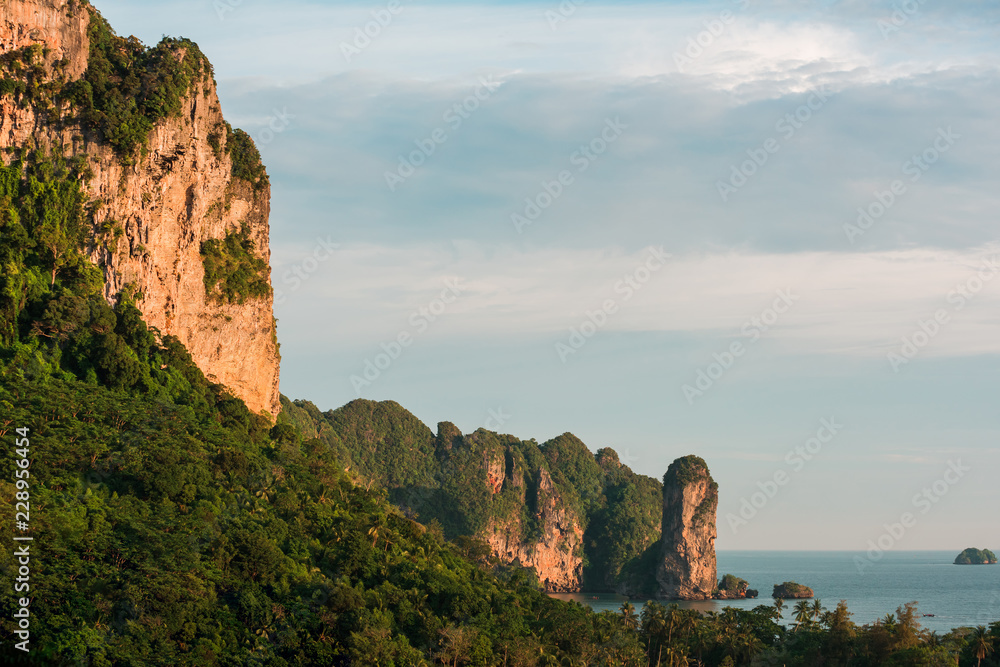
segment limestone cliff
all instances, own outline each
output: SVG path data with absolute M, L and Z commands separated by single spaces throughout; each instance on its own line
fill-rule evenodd
M 672 462 L 663 478 L 663 511 L 660 553 L 656 574 L 660 597 L 668 599 L 694 600 L 711 598 L 717 585 L 717 573 L 715 547 L 718 487 L 712 478 L 704 460 L 695 456 L 687 456 Z
M 299 428 L 304 435 L 321 439 L 360 485 L 381 487 L 405 515 L 438 527 L 447 539 L 464 537 L 483 542 L 501 563 L 533 569 L 540 585 L 550 592 L 612 591 L 621 576 L 635 574 L 636 591 L 650 589 L 649 598 L 656 595 L 655 560 L 646 553 L 658 548 L 663 505 L 662 485 L 656 479 L 636 474 L 608 447 L 595 453 L 570 432 L 541 443 L 483 429 L 465 435 L 451 422 L 439 422 L 436 433 L 394 401 L 357 400 L 325 413 L 307 401 L 291 401 L 282 396 L 282 420 Z
M 489 544 L 494 554 L 503 562 L 520 564 L 525 567 L 533 568 L 540 583 L 547 592 L 572 592 L 580 590 L 583 571 L 582 551 L 583 533 L 580 519 L 565 504 L 547 471 L 541 468 L 531 490 L 536 498 L 533 518 L 538 532 L 532 537 L 525 534 L 524 522 L 517 516 L 498 517 L 491 520 L 487 527 L 479 536 Z M 522 480 L 509 478 L 509 483 L 523 485 Z M 491 487 L 498 494 L 501 488 Z
M 484 430 L 463 437 L 453 424 L 445 422 L 438 425 L 439 451 L 443 457 L 444 488 L 459 505 L 466 504 L 470 498 L 481 497 L 481 514 L 482 520 L 467 525 L 475 537 L 487 543 L 495 556 L 502 562 L 533 569 L 541 586 L 548 592 L 568 592 L 580 590 L 583 571 L 583 523 L 545 467 L 532 465 L 525 455 L 525 445 L 530 451 L 531 445 L 510 437 L 501 436 Z M 478 470 L 469 470 L 462 461 L 478 465 Z M 447 451 L 440 446 L 450 442 Z
M 143 145 L 126 155 L 79 115 L 79 109 L 57 92 L 86 74 L 90 50 L 89 28 L 96 10 L 76 0 L 9 0 L 3 3 L 0 25 L 0 55 L 15 56 L 18 49 L 34 49 L 35 64 L 22 71 L 31 78 L 27 90 L 0 95 L 0 149 L 35 149 L 72 158 L 85 157 L 91 175 L 84 184 L 92 200 L 93 241 L 87 252 L 105 273 L 105 298 L 114 303 L 127 286 L 142 294 L 138 305 L 147 323 L 165 335 L 177 336 L 210 381 L 221 383 L 246 402 L 250 410 L 276 416 L 280 410 L 278 386 L 279 357 L 270 291 L 240 301 L 212 298 L 207 294 L 201 253 L 204 242 L 244 230 L 256 256 L 269 264 L 269 188 L 265 177 L 255 184 L 233 175 L 233 162 L 227 143 L 233 137 L 224 121 L 213 78 L 206 61 L 204 74 L 180 95 L 179 108 L 154 123 Z M 180 47 L 171 54 L 180 61 L 198 56 Z M 3 150 L 5 163 L 10 163 L 12 150 Z

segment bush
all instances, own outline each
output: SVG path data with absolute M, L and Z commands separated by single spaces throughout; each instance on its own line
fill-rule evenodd
M 253 241 L 250 237 L 249 227 L 244 224 L 238 232 L 229 231 L 223 240 L 212 239 L 202 243 L 201 254 L 205 271 L 204 282 L 206 294 L 210 299 L 219 303 L 237 303 L 242 304 L 249 298 L 264 298 L 271 295 L 271 288 L 268 280 L 270 269 L 266 260 L 256 255 Z

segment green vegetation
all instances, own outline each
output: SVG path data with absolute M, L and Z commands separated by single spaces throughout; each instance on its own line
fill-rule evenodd
M 54 103 L 62 89 L 61 81 L 50 76 L 44 62 L 49 51 L 40 44 L 32 45 L 0 54 L 0 95 L 11 95 L 21 105 L 33 104 L 50 113 L 54 113 Z
M 24 337 L 30 347 L 37 338 L 24 335 L 37 324 L 39 337 L 61 343 L 67 341 L 75 325 L 58 319 L 59 312 L 47 312 L 51 304 L 64 297 L 90 298 L 98 294 L 102 280 L 100 271 L 85 258 L 81 250 L 86 241 L 88 220 L 85 209 L 86 198 L 81 189 L 82 167 L 80 161 L 67 161 L 58 156 L 50 158 L 39 152 L 21 151 L 9 166 L 0 165 L 0 327 L 0 344 L 11 347 Z M 29 349 L 18 350 L 27 355 Z
M 720 580 L 718 586 L 718 592 L 723 593 L 734 594 L 738 596 L 745 594 L 749 586 L 749 582 L 732 574 L 725 574 Z
M 615 590 L 628 563 L 639 560 L 658 538 L 662 511 L 662 486 L 654 479 L 636 474 L 621 464 L 613 450 L 603 449 L 595 455 L 577 438 L 568 432 L 542 444 L 480 429 L 464 437 L 452 423 L 440 422 L 437 435 L 397 403 L 358 400 L 324 414 L 309 402 L 283 400 L 283 408 L 291 421 L 305 433 L 321 438 L 345 463 L 361 483 L 387 489 L 389 499 L 410 516 L 441 527 L 445 537 L 482 536 L 492 527 L 499 528 L 529 544 L 542 537 L 538 511 L 544 500 L 540 488 L 543 471 L 551 478 L 554 488 L 550 496 L 557 506 L 569 510 L 584 530 L 584 587 L 590 590 Z
M 681 487 L 685 487 L 693 483 L 707 478 L 711 484 L 717 489 L 717 485 L 712 479 L 705 461 L 698 456 L 690 455 L 678 459 L 672 462 L 664 476 L 664 482 Z
M 805 597 L 809 598 L 813 598 L 813 591 L 806 586 L 790 581 L 774 585 L 772 597 L 776 599 L 784 599 Z
M 477 664 L 493 664 L 504 652 L 578 654 L 578 649 L 553 628 L 578 627 L 580 649 L 592 642 L 594 615 L 551 600 L 524 584 L 515 571 L 504 581 L 461 557 L 460 550 L 401 514 L 377 494 L 354 485 L 320 440 L 305 440 L 286 422 L 271 428 L 237 401 L 212 387 L 202 416 L 188 406 L 71 379 L 29 375 L 12 364 L 5 369 L 0 397 L 5 416 L 0 436 L 12 438 L 14 425 L 31 425 L 33 530 L 37 540 L 32 574 L 34 651 L 50 665 L 80 660 L 87 664 L 125 665 L 336 664 L 348 657 L 363 664 L 418 664 L 469 642 L 461 657 L 478 656 Z M 13 519 L 13 448 L 4 448 L 3 516 Z M 13 593 L 9 589 L 0 594 L 6 632 L 12 632 Z M 4 579 L 12 580 L 17 563 L 8 551 L 0 559 Z M 172 374 L 198 373 L 182 357 L 169 361 Z
M 211 65 L 195 43 L 185 39 L 164 38 L 157 46 L 148 48 L 134 37 L 120 38 L 96 9 L 90 8 L 91 18 L 88 34 L 90 45 L 88 68 L 83 78 L 66 86 L 62 96 L 73 104 L 84 124 L 94 129 L 124 157 L 129 158 L 138 147 L 144 145 L 153 126 L 162 119 L 179 115 L 183 98 L 213 76 Z
M 638 571 L 648 580 L 647 573 L 655 571 L 655 557 L 642 559 L 648 549 L 658 552 L 663 503 L 662 485 L 655 479 L 637 474 L 619 461 L 616 453 L 610 449 L 600 449 L 594 458 L 603 474 L 603 493 L 590 511 L 584 535 L 585 549 L 584 586 L 585 590 L 614 590 L 629 577 L 629 572 Z
M 985 549 L 967 548 L 960 553 L 955 559 L 954 564 L 996 564 L 998 561 L 997 557 L 992 551 Z
M 226 122 L 227 137 L 225 149 L 232 162 L 232 177 L 246 181 L 252 185 L 255 190 L 269 185 L 269 179 L 259 151 L 250 136 L 242 130 L 238 129 L 235 130 Z M 208 140 L 212 143 L 212 135 Z M 216 144 L 212 144 L 214 150 Z
M 201 254 L 205 272 L 204 281 L 206 296 L 219 303 L 234 303 L 243 304 L 247 299 L 265 298 L 271 294 L 271 289 L 268 279 L 270 271 L 267 260 L 257 255 L 254 242 L 250 235 L 249 225 L 244 224 L 239 231 L 230 230 L 223 239 L 211 239 L 202 243 Z

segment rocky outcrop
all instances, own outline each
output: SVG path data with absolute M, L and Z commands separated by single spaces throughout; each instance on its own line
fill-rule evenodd
M 771 596 L 776 599 L 809 599 L 814 597 L 814 593 L 812 589 L 795 582 L 783 582 L 785 583 L 775 585 Z
M 244 303 L 217 303 L 206 296 L 201 244 L 246 226 L 257 256 L 269 261 L 269 188 L 266 183 L 256 187 L 232 176 L 232 164 L 225 146 L 227 136 L 214 81 L 208 74 L 182 98 L 180 113 L 157 122 L 141 152 L 129 163 L 95 132 L 74 121 L 67 103 L 57 111 L 7 95 L 0 97 L 0 148 L 32 146 L 69 156 L 85 156 L 93 176 L 84 184 L 94 203 L 95 242 L 90 255 L 106 274 L 106 298 L 113 303 L 127 285 L 136 287 L 143 297 L 137 304 L 147 323 L 165 335 L 177 336 L 209 379 L 225 385 L 251 409 L 274 417 L 280 410 L 278 384 L 279 358 L 271 296 L 247 299 Z M 4 52 L 38 43 L 44 47 L 44 66 L 51 76 L 65 83 L 79 78 L 85 72 L 89 48 L 87 31 L 93 9 L 73 0 L 9 0 L 3 4 L 0 44 Z
M 717 590 L 714 597 L 721 600 L 734 599 L 757 598 L 757 591 L 749 589 L 749 584 L 746 580 L 727 574 L 719 581 Z
M 539 582 L 547 592 L 572 592 L 580 590 L 583 571 L 582 551 L 583 535 L 582 522 L 563 500 L 548 471 L 539 469 L 537 479 L 531 487 L 525 487 L 519 471 L 514 470 L 507 478 L 510 484 L 520 485 L 528 493 L 533 493 L 536 499 L 533 519 L 537 529 L 536 536 L 527 535 L 526 527 L 519 516 L 500 517 L 493 519 L 479 537 L 489 544 L 495 556 L 503 562 L 514 563 L 534 570 Z M 488 468 L 488 484 L 499 493 L 502 485 L 493 486 Z
M 710 599 L 717 585 L 717 572 L 715 548 L 718 487 L 712 478 L 704 460 L 695 456 L 687 456 L 672 462 L 663 478 L 663 508 L 661 549 L 656 571 L 656 579 L 659 585 L 659 597 L 666 599 L 689 600 Z

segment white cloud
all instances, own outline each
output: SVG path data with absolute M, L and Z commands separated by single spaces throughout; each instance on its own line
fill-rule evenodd
M 996 41 L 996 24 L 989 20 L 963 20 L 991 10 L 976 6 L 972 12 L 936 12 L 928 6 L 885 39 L 876 22 L 891 13 L 893 7 L 849 2 L 826 8 L 804 7 L 791 11 L 785 2 L 722 3 L 703 5 L 659 3 L 617 4 L 586 2 L 562 22 L 551 24 L 545 13 L 558 7 L 558 2 L 499 4 L 403 4 L 400 12 L 357 54 L 345 58 L 342 45 L 354 42 L 355 31 L 373 20 L 372 12 L 384 10 L 384 3 L 244 2 L 219 17 L 211 2 L 185 0 L 160 3 L 154 8 L 119 0 L 109 0 L 100 6 L 122 33 L 135 32 L 153 42 L 164 32 L 194 37 L 209 54 L 223 78 L 262 77 L 273 82 L 303 82 L 358 69 L 420 79 L 448 78 L 477 71 L 578 72 L 601 76 L 644 77 L 677 72 L 673 56 L 710 26 L 717 31 L 690 71 L 726 89 L 767 82 L 787 91 L 800 90 L 810 79 L 833 74 L 851 74 L 859 81 L 886 81 L 915 72 L 968 65 L 996 68 L 998 61 L 990 44 Z M 722 11 L 732 11 L 732 21 L 721 26 Z
M 883 355 L 941 308 L 949 312 L 950 321 L 922 354 L 949 356 L 1000 352 L 1000 279 L 987 283 L 960 311 L 946 297 L 958 285 L 966 285 L 987 258 L 997 257 L 998 247 L 966 251 L 911 250 L 875 253 L 716 254 L 676 256 L 628 300 L 615 284 L 645 262 L 649 251 L 633 252 L 558 249 L 521 251 L 466 242 L 447 247 L 424 245 L 404 247 L 346 244 L 310 284 L 290 296 L 288 308 L 308 313 L 313 332 L 345 341 L 392 339 L 411 313 L 435 299 L 448 277 L 462 277 L 466 290 L 436 328 L 437 335 L 467 338 L 503 336 L 562 336 L 608 299 L 615 300 L 621 311 L 610 317 L 605 330 L 680 332 L 720 338 L 739 337 L 742 324 L 759 315 L 776 299 L 776 290 L 789 290 L 799 300 L 768 334 L 789 354 Z M 283 258 L 298 255 L 289 247 L 275 253 L 276 275 L 280 277 Z M 283 330 L 283 337 L 299 339 L 305 329 Z

